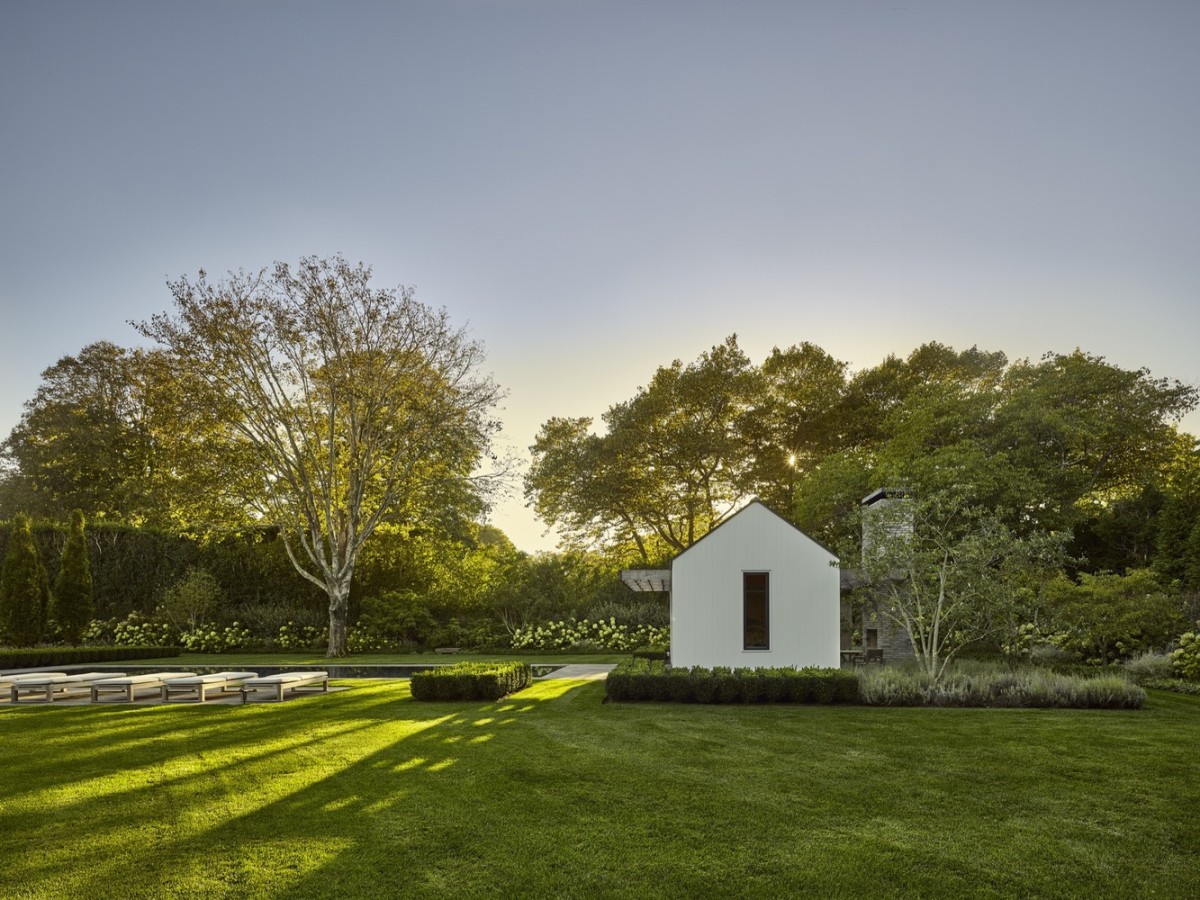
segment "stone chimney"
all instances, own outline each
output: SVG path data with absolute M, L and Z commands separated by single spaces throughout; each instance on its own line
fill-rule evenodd
M 863 509 L 862 526 L 862 552 L 864 562 L 876 553 L 880 537 L 884 535 L 912 536 L 913 530 L 913 522 L 908 490 L 901 488 L 880 488 L 861 500 Z

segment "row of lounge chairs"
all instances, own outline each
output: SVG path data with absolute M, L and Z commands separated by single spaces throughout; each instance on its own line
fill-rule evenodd
M 282 702 L 285 692 L 328 692 L 328 673 L 323 671 L 290 672 L 260 677 L 256 672 L 230 672 L 202 675 L 186 672 L 165 672 L 130 675 L 120 672 L 96 672 L 77 674 L 46 672 L 0 675 L 0 691 L 8 691 L 12 702 L 34 699 L 50 702 L 57 698 L 74 697 L 90 693 L 91 702 L 98 702 L 103 697 L 126 702 L 156 694 L 164 703 L 173 699 L 188 699 L 203 702 L 213 696 L 240 693 L 244 704 L 251 694 Z

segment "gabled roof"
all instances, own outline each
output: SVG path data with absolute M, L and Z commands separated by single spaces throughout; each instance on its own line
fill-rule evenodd
M 783 524 L 837 559 L 838 555 L 827 547 L 804 532 L 791 522 L 774 511 L 759 499 L 755 497 L 745 506 L 719 524 L 678 554 L 672 559 L 671 564 L 679 558 L 689 552 L 702 543 L 710 536 L 733 521 L 751 507 L 758 506 L 777 519 Z

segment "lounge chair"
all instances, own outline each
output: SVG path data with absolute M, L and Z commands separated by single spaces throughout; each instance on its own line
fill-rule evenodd
M 200 675 L 171 680 L 161 686 L 161 697 L 164 702 L 169 701 L 173 695 L 187 695 L 203 703 L 213 691 L 219 694 L 238 692 L 246 683 L 259 677 L 256 672 L 221 672 L 212 674 Z
M 275 700 L 282 701 L 286 689 L 297 693 L 304 692 L 328 692 L 328 673 L 324 671 L 313 671 L 311 672 L 296 672 L 282 673 L 248 680 L 241 688 L 244 704 L 249 693 L 266 692 L 274 695 Z M 320 688 L 315 687 L 319 682 Z
M 52 701 L 56 695 L 66 696 L 90 690 L 91 684 L 96 681 L 124 676 L 126 673 L 114 672 L 93 672 L 88 673 L 69 675 L 58 673 L 44 674 L 38 677 L 12 683 L 10 690 L 11 699 L 14 703 L 19 701 L 22 693 L 41 694 L 44 701 Z
M 190 677 L 193 673 L 185 672 L 167 672 L 163 673 L 150 673 L 106 678 L 92 682 L 90 686 L 92 702 L 97 702 L 102 694 L 121 694 L 117 699 L 124 702 L 132 702 L 138 690 L 152 689 L 156 692 L 167 682 L 171 680 Z
M 5 675 L 0 675 L 0 696 L 7 697 L 10 693 L 12 685 L 38 679 L 43 679 L 50 676 L 66 676 L 67 673 L 61 672 L 37 672 L 33 673 L 21 673 Z

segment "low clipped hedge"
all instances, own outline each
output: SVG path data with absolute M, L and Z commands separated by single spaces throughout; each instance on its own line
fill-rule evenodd
M 466 662 L 443 666 L 412 674 L 411 689 L 414 699 L 424 701 L 449 700 L 495 700 L 526 687 L 532 682 L 532 672 L 529 664 L 518 662 Z
M 168 646 L 121 646 L 117 647 L 56 647 L 9 649 L 0 650 L 0 668 L 26 668 L 116 661 L 134 659 L 176 657 L 180 655 L 181 648 Z
M 666 650 L 651 648 L 641 648 L 632 652 L 633 659 L 659 660 L 667 661 L 668 655 Z
M 688 703 L 853 703 L 858 701 L 858 682 L 855 674 L 834 668 L 809 667 L 805 668 L 671 668 L 660 660 L 635 659 L 617 666 L 606 678 L 606 696 L 612 701 L 664 701 Z

